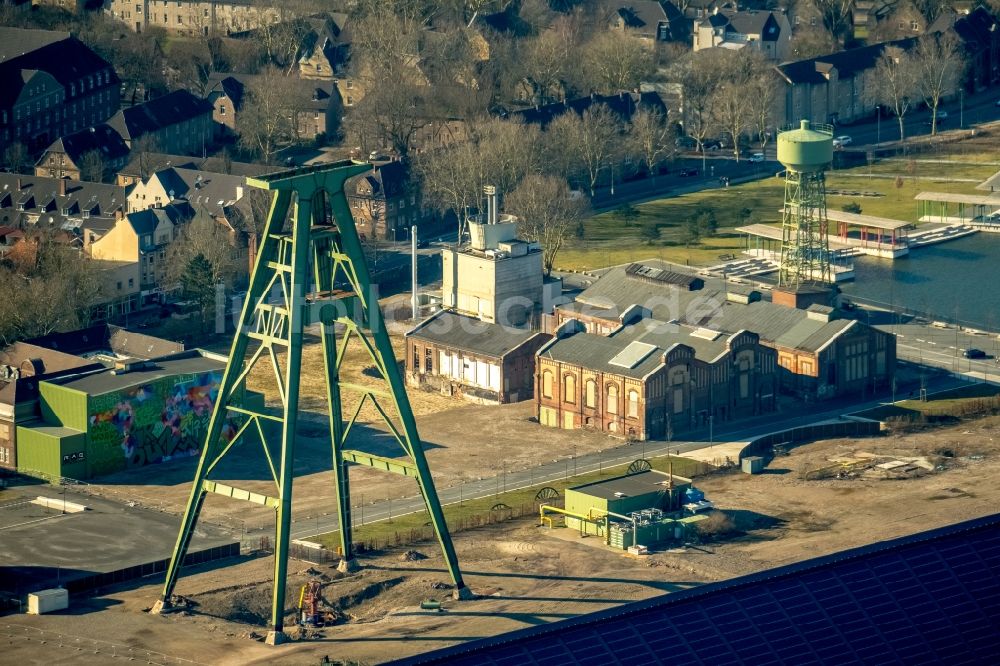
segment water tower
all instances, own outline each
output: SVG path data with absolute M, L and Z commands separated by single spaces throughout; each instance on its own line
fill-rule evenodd
M 786 169 L 784 204 L 782 222 L 782 238 L 778 284 L 775 300 L 794 307 L 805 307 L 814 302 L 827 303 L 831 292 L 830 287 L 834 280 L 830 260 L 825 185 L 825 171 L 833 159 L 833 127 L 828 125 L 810 125 L 810 121 L 802 120 L 800 128 L 779 132 L 777 140 L 777 158 Z

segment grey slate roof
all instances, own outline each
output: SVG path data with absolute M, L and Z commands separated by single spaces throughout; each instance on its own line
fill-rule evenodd
M 242 162 L 227 161 L 219 157 L 197 157 L 150 152 L 143 155 L 136 154 L 118 171 L 120 175 L 137 178 L 143 178 L 163 169 L 173 167 L 211 172 L 228 175 L 251 177 L 273 172 L 276 167 Z M 143 165 L 140 160 L 144 162 L 146 173 L 142 175 L 141 170 Z
M 106 162 L 121 159 L 128 155 L 129 149 L 119 133 L 108 125 L 102 123 L 59 138 L 46 149 L 46 153 L 50 152 L 65 153 L 73 162 L 79 164 L 80 157 L 91 151 L 98 151 Z
M 0 223 L 28 224 L 31 218 L 38 217 L 36 224 L 50 228 L 60 228 L 78 235 L 80 227 L 88 221 L 84 215 L 91 219 L 99 217 L 113 220 L 115 211 L 126 207 L 125 189 L 114 185 L 37 176 L 0 173 Z M 65 184 L 66 195 L 58 194 L 60 184 Z M 16 210 L 19 203 L 24 203 L 24 211 Z
M 233 204 L 239 199 L 238 190 L 245 187 L 245 180 L 243 176 L 215 173 L 183 168 L 173 167 L 156 172 L 154 176 L 160 181 L 167 193 L 173 192 L 173 200 L 184 200 L 197 209 L 203 209 L 216 216 L 222 215 L 225 207 Z
M 538 331 L 514 328 L 486 322 L 447 310 L 442 310 L 424 321 L 406 334 L 408 338 L 412 338 L 499 359 L 507 355 L 535 337 L 545 334 Z
M 67 32 L 17 28 L 11 27 L 0 27 L 0 63 L 36 50 L 57 42 L 71 38 L 71 34 Z
M 808 59 L 779 64 L 775 69 L 792 84 L 807 83 L 816 83 L 821 84 L 827 81 L 820 69 L 830 66 L 837 68 L 840 79 L 848 78 L 861 71 L 874 68 L 885 47 L 892 46 L 908 50 L 916 44 L 914 37 L 894 41 L 875 44 Z
M 654 320 L 645 319 L 634 324 L 623 327 L 609 336 L 580 332 L 553 341 L 539 352 L 542 357 L 591 369 L 638 379 L 644 377 L 662 365 L 664 354 L 677 345 L 684 345 L 691 348 L 698 360 L 708 363 L 717 362 L 727 351 L 727 342 L 731 334 L 719 331 L 719 335 L 712 340 L 694 335 L 696 328 Z M 610 362 L 633 343 L 644 343 L 656 348 L 631 369 Z
M 166 127 L 183 122 L 204 114 L 211 114 L 213 109 L 211 104 L 186 90 L 179 90 L 141 104 L 121 110 L 109 120 L 108 124 L 126 140 L 132 140 L 150 132 L 154 132 Z
M 858 322 L 851 320 L 834 319 L 827 322 L 809 318 L 807 311 L 778 305 L 765 301 L 744 304 L 728 301 L 724 292 L 711 289 L 690 292 L 638 281 L 628 278 L 623 267 L 617 267 L 609 271 L 592 285 L 577 296 L 577 309 L 587 313 L 587 309 L 602 308 L 606 309 L 608 319 L 613 319 L 630 306 L 636 304 L 649 308 L 653 318 L 662 321 L 677 320 L 690 326 L 704 326 L 730 334 L 745 330 L 757 333 L 762 342 L 815 352 Z
M 103 73 L 108 75 L 108 85 L 117 87 L 118 79 L 113 69 L 109 63 L 69 33 L 4 27 L 0 27 L 0 106 L 8 104 L 19 96 L 25 82 L 22 70 L 33 70 L 46 72 L 67 88 L 67 95 L 72 97 L 70 84 L 89 75 Z M 76 97 L 94 93 L 90 90 L 84 91 L 77 88 Z

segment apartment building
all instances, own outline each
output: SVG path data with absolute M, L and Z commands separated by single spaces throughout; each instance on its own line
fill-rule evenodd
M 171 32 L 188 35 L 228 34 L 250 30 L 280 21 L 285 13 L 282 8 L 252 2 L 248 0 L 111 0 L 104 10 L 136 32 L 141 32 L 151 26 L 157 26 Z

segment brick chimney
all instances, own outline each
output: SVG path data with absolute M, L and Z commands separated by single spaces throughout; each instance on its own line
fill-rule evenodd
M 58 193 L 61 197 L 66 195 L 66 178 L 58 178 Z

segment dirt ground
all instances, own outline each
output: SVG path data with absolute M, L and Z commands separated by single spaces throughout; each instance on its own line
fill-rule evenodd
M 591 432 L 544 428 L 532 420 L 534 407 L 530 401 L 509 405 L 476 405 L 460 397 L 447 397 L 437 393 L 408 387 L 408 393 L 435 482 L 439 489 L 471 480 L 532 467 L 576 453 L 580 455 L 626 445 L 622 440 Z M 306 522 L 335 511 L 327 419 L 320 415 L 327 409 L 321 344 L 313 339 L 303 348 L 302 407 L 295 455 L 294 522 Z M 197 460 L 189 458 L 127 471 L 97 479 L 90 489 L 101 494 L 180 515 L 188 498 Z M 214 479 L 256 492 L 274 495 L 275 489 L 259 443 L 256 438 L 247 439 L 224 460 L 213 475 Z M 352 503 L 357 504 L 418 495 L 416 483 L 361 466 L 351 467 Z M 236 530 L 272 529 L 274 513 L 269 509 L 210 495 L 206 502 L 202 517 Z M 349 447 L 394 457 L 403 452 L 375 410 L 366 403 L 350 435 Z M 373 364 L 365 349 L 356 341 L 349 346 L 342 381 L 372 387 L 385 385 L 372 376 Z M 270 405 L 278 404 L 271 363 L 265 358 L 256 364 L 248 379 L 248 387 L 264 393 Z M 345 416 L 350 417 L 361 395 L 345 391 Z M 394 330 L 392 337 L 397 357 L 403 358 L 402 339 Z M 396 324 L 394 329 L 405 330 L 406 324 Z M 390 404 L 382 404 L 393 414 Z
M 231 566 L 187 572 L 176 591 L 194 603 L 189 612 L 157 617 L 142 612 L 157 596 L 156 584 L 114 590 L 64 614 L 37 617 L 7 616 L 0 619 L 0 644 L 9 663 L 84 664 L 106 662 L 109 653 L 144 656 L 143 649 L 211 664 L 313 664 L 324 656 L 372 664 L 469 639 L 562 619 L 704 582 L 720 580 L 992 513 L 1000 503 L 1000 418 L 991 418 L 947 428 L 868 440 L 832 440 L 805 445 L 773 460 L 764 474 L 722 473 L 698 479 L 697 485 L 729 516 L 733 534 L 707 538 L 703 545 L 678 552 L 663 551 L 639 560 L 605 548 L 597 538 L 582 539 L 570 530 L 538 528 L 527 520 L 459 534 L 455 544 L 469 585 L 481 598 L 467 602 L 446 601 L 444 612 L 419 610 L 421 600 L 448 598 L 441 558 L 431 543 L 418 548 L 428 559 L 404 562 L 397 551 L 366 557 L 361 572 L 344 576 L 329 568 L 293 561 L 289 599 L 296 599 L 298 586 L 313 576 L 324 581 L 325 609 L 341 621 L 335 626 L 310 632 L 309 637 L 276 649 L 260 644 L 270 601 L 271 558 L 250 559 Z M 859 460 L 871 454 L 888 461 L 897 459 L 922 461 L 907 478 L 889 480 L 883 471 L 806 481 L 806 473 L 843 460 Z M 153 654 L 144 658 L 159 663 L 181 663 Z

